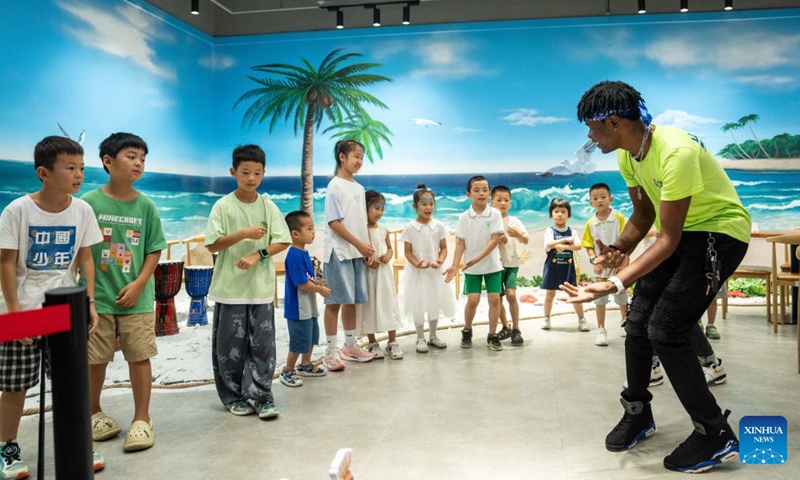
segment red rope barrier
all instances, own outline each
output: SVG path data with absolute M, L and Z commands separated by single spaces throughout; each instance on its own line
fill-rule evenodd
M 68 331 L 71 329 L 70 310 L 70 304 L 59 304 L 36 309 L 0 315 L 0 342 L 7 342 L 27 337 L 33 337 Z

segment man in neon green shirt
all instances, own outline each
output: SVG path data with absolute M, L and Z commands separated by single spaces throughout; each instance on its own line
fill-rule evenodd
M 595 259 L 611 269 L 621 265 L 654 224 L 660 233 L 650 248 L 617 275 L 583 288 L 566 285 L 561 287 L 572 296 L 571 302 L 583 302 L 616 292 L 637 283 L 626 322 L 626 364 L 628 387 L 620 394 L 625 411 L 622 419 L 606 438 L 606 448 L 611 451 L 625 451 L 655 432 L 648 389 L 652 353 L 658 355 L 677 395 L 696 427 L 690 437 L 663 460 L 665 468 L 683 472 L 700 472 L 738 456 L 738 440 L 727 421 L 728 411 L 723 414 L 709 390 L 700 364 L 692 348 L 691 333 L 723 283 L 735 270 L 746 253 L 750 232 L 750 219 L 727 175 L 699 138 L 676 128 L 652 125 L 640 93 L 623 82 L 601 82 L 587 91 L 578 104 L 578 119 L 589 127 L 588 135 L 604 153 L 616 151 L 620 171 L 627 184 L 634 211 L 616 242 L 610 245 L 596 242 L 601 254 Z

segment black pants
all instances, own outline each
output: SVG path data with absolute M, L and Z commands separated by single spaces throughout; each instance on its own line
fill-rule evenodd
M 698 328 L 698 322 L 716 295 L 716 291 L 707 291 L 706 262 L 709 232 L 684 232 L 676 251 L 658 267 L 637 281 L 626 322 L 626 364 L 628 388 L 621 393 L 626 400 L 648 402 L 653 398 L 648 389 L 651 366 L 651 358 L 654 353 L 658 356 L 682 405 L 693 420 L 708 428 L 717 427 L 725 422 L 721 411 L 709 389 L 692 343 L 693 330 Z M 748 248 L 747 244 L 723 234 L 713 233 L 715 249 L 721 266 L 720 283 L 729 277 L 739 265 Z

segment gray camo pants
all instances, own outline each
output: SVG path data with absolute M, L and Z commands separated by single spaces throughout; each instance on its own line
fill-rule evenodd
M 251 400 L 257 402 L 274 401 L 271 390 L 276 361 L 274 314 L 273 304 L 237 305 L 216 303 L 214 308 L 212 336 L 212 360 L 214 377 L 217 391 L 221 401 L 226 405 L 241 400 Z

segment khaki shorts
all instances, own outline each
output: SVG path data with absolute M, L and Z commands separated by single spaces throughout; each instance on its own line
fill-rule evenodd
M 113 360 L 115 351 L 114 347 L 117 331 L 119 332 L 121 345 L 125 362 L 137 362 L 149 359 L 157 355 L 157 347 L 155 339 L 155 312 L 142 313 L 125 315 L 105 314 L 99 314 L 97 331 L 89 338 L 88 347 L 88 359 L 90 365 L 103 364 Z

